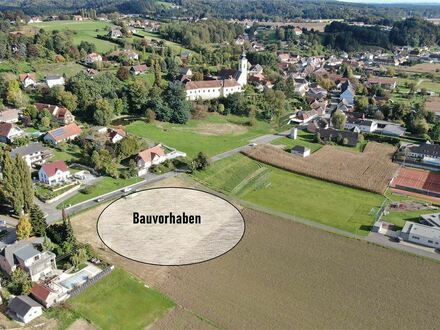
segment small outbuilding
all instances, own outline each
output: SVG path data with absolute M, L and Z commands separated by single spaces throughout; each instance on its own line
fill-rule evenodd
M 13 298 L 9 301 L 8 308 L 9 314 L 14 318 L 19 321 L 24 323 L 28 323 L 38 317 L 42 315 L 42 306 L 34 300 L 28 296 L 21 295 Z
M 310 156 L 311 152 L 312 151 L 308 148 L 303 146 L 297 145 L 296 145 L 291 149 L 291 153 L 305 158 L 306 157 Z

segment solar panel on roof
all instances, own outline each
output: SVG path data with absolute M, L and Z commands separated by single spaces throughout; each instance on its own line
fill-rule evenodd
M 60 136 L 64 134 L 64 128 L 58 128 L 60 129 L 55 130 L 52 134 L 54 137 Z

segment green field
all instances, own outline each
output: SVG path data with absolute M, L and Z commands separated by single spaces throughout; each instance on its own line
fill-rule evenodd
M 69 30 L 74 32 L 73 40 L 75 44 L 79 45 L 81 41 L 86 41 L 95 44 L 98 52 L 107 52 L 118 46 L 114 43 L 96 38 L 97 35 L 104 35 L 107 33 L 106 28 L 111 26 L 111 24 L 107 22 L 97 21 L 50 21 L 48 22 L 36 23 L 32 26 L 45 29 L 46 31 L 63 30 Z
M 216 190 L 236 196 L 243 200 L 267 209 L 312 221 L 360 235 L 367 235 L 369 230 L 375 219 L 375 213 L 383 203 L 383 196 L 339 185 L 292 173 L 259 163 L 242 155 L 237 155 L 214 163 L 205 172 L 197 172 L 193 177 L 198 181 Z
M 261 135 L 268 134 L 274 131 L 267 122 L 258 122 L 253 128 L 247 125 L 248 118 L 233 116 L 224 116 L 212 114 L 201 120 L 191 120 L 184 125 L 159 122 L 152 124 L 141 121 L 136 121 L 126 126 L 125 130 L 129 133 L 145 138 L 156 143 L 162 143 L 187 153 L 191 158 L 201 151 L 205 152 L 209 156 L 213 156 L 222 152 L 247 144 L 251 139 Z
M 66 328 L 77 319 L 82 318 L 88 321 L 100 329 L 144 329 L 150 325 L 156 320 L 164 316 L 175 304 L 168 298 L 155 290 L 148 288 L 140 281 L 130 274 L 121 269 L 116 268 L 113 272 L 77 296 L 68 300 L 65 308 L 56 307 L 53 311 L 48 312 L 49 315 L 58 319 L 60 328 Z
M 138 29 L 135 33 L 144 37 L 149 40 L 155 40 L 159 41 L 160 40 L 162 41 L 169 47 L 175 52 L 173 53 L 179 54 L 183 51 L 186 51 L 191 52 L 191 51 L 183 47 L 179 44 L 171 41 L 165 40 L 161 35 L 157 33 L 140 30 Z
M 86 194 L 81 190 L 76 194 L 57 206 L 58 209 L 62 208 L 66 205 L 75 205 L 79 203 L 87 200 L 118 189 L 134 184 L 134 183 L 142 181 L 142 178 L 136 177 L 125 179 L 120 178 L 116 179 L 109 177 L 103 177 L 103 178 L 90 187 Z
M 67 62 L 65 63 L 32 63 L 33 69 L 32 71 L 36 72 L 36 73 L 41 80 L 47 75 L 53 74 L 64 75 L 69 78 L 75 75 L 84 69 L 84 67 L 74 62 Z
M 273 141 L 272 144 L 277 145 L 283 145 L 287 148 L 291 148 L 296 145 L 298 145 L 306 147 L 310 149 L 312 153 L 320 149 L 324 145 L 314 142 L 314 134 L 301 130 L 298 130 L 298 136 L 296 140 L 295 140 L 285 137 L 280 138 Z

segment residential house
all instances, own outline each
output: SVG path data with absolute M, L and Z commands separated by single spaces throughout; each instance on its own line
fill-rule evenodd
M 300 156 L 304 158 L 310 156 L 311 151 L 309 148 L 299 145 L 295 145 L 291 150 L 291 152 L 292 154 Z
M 12 143 L 15 139 L 20 137 L 24 135 L 24 131 L 16 125 L 11 123 L 6 123 L 2 122 L 1 124 L 0 122 L 0 142 L 7 143 Z
M 112 39 L 115 39 L 122 38 L 122 33 L 120 29 L 112 28 L 114 29 L 111 29 L 108 36 Z
M 56 255 L 50 251 L 42 251 L 41 246 L 43 242 L 43 238 L 33 238 L 26 240 L 18 240 L 11 244 L 4 246 L 0 253 L 0 267 L 6 274 L 11 275 L 17 268 L 21 268 L 27 273 L 28 273 L 32 282 L 36 282 L 50 274 L 56 269 Z
M 340 101 L 344 101 L 347 105 L 351 106 L 354 104 L 355 90 L 354 88 L 349 81 L 345 81 L 347 82 L 342 83 L 341 87 L 341 91 L 340 98 L 339 96 Z
M 72 140 L 81 134 L 81 129 L 75 124 L 77 123 L 72 123 L 59 128 L 57 128 L 47 132 L 43 139 L 47 142 L 49 143 L 56 144 L 66 141 Z
M 326 98 L 328 93 L 326 89 L 323 88 L 316 83 L 314 83 L 309 86 L 309 90 L 307 91 L 306 95 L 309 100 L 319 100 L 324 99 Z
M 356 130 L 359 132 L 372 133 L 378 129 L 378 124 L 375 120 L 365 119 L 356 118 L 348 117 L 344 128 L 348 130 L 358 129 Z
M 136 76 L 139 75 L 146 73 L 148 68 L 146 64 L 141 64 L 137 65 L 131 66 L 130 71 L 132 74 Z
M 38 142 L 34 142 L 27 145 L 16 148 L 11 151 L 11 157 L 21 156 L 28 166 L 32 168 L 32 165 L 39 165 L 43 164 L 46 160 L 52 156 L 52 154 L 48 148 L 44 148 L 42 144 Z
M 325 129 L 329 128 L 329 123 L 327 119 L 322 118 L 318 118 L 309 123 L 307 127 L 307 131 L 311 133 L 315 133 L 320 129 Z
M 63 160 L 59 160 L 54 162 L 45 164 L 42 166 L 38 172 L 39 177 L 39 181 L 47 184 L 51 186 L 51 185 L 62 184 L 66 182 L 70 179 L 71 175 L 68 167 Z
M 290 116 L 290 123 L 294 123 L 305 124 L 311 121 L 321 115 L 317 110 L 313 110 L 305 111 L 301 110 Z
M 83 17 L 80 15 L 74 15 L 73 18 L 74 21 L 83 21 Z
M 138 153 L 136 160 L 139 175 L 145 174 L 152 165 L 157 165 L 162 163 L 167 159 L 165 150 L 162 145 L 159 144 L 151 148 L 146 149 Z
M 13 298 L 9 301 L 8 306 L 8 313 L 15 319 L 26 324 L 30 322 L 43 314 L 43 309 L 41 305 L 34 300 L 29 297 L 30 296 L 21 295 Z
M 63 76 L 57 75 L 47 75 L 45 79 L 46 83 L 49 88 L 52 88 L 56 86 L 61 86 L 65 85 L 65 80 Z
M 123 55 L 129 60 L 137 61 L 139 58 L 139 54 L 136 52 L 132 50 L 124 50 Z
M 355 132 L 340 130 L 335 129 L 333 128 L 329 128 L 325 129 L 319 128 L 316 133 L 319 134 L 321 140 L 327 142 L 337 142 L 338 139 L 342 139 L 342 140 L 346 139 L 346 145 L 348 146 L 355 147 L 359 141 L 359 134 Z
M 36 86 L 38 80 L 37 79 L 36 75 L 33 73 L 27 73 L 23 74 L 20 74 L 19 77 L 20 83 L 22 84 L 23 88 L 34 87 Z
M 249 70 L 249 75 L 258 75 L 263 73 L 263 68 L 260 64 L 256 64 L 256 65 L 251 66 Z
M 300 77 L 297 77 L 293 79 L 294 83 L 294 93 L 300 96 L 304 96 L 305 94 L 309 89 L 309 85 L 308 81 L 304 78 Z
M 41 103 L 35 103 L 34 105 L 37 109 L 37 110 L 41 112 L 41 111 L 48 110 L 51 114 L 59 123 L 64 124 L 64 125 L 73 123 L 75 121 L 75 117 L 74 116 L 68 109 L 64 107 L 60 107 L 56 105 L 47 104 Z
M 7 109 L 9 110 L 0 111 L 0 122 L 11 123 L 17 123 L 19 120 L 20 110 L 16 109 Z
M 440 145 L 436 144 L 432 144 L 428 143 L 423 143 L 419 145 L 409 145 L 406 147 L 406 151 L 409 157 L 419 160 L 424 163 L 429 165 L 440 166 Z
M 126 136 L 126 132 L 121 128 L 115 128 L 117 129 L 109 128 L 108 131 L 108 137 L 110 142 L 114 144 L 120 141 Z
M 102 62 L 103 59 L 101 55 L 95 52 L 94 52 L 87 55 L 84 61 L 87 65 L 93 65 L 91 64 Z
M 68 298 L 67 292 L 66 294 L 67 289 L 63 288 L 58 284 L 53 281 L 45 283 L 38 283 L 34 284 L 31 290 L 30 295 L 33 299 L 42 305 L 46 308 L 50 307 L 57 303 L 62 302 Z
M 393 90 L 396 88 L 397 84 L 396 80 L 392 78 L 382 77 L 370 77 L 367 82 L 370 86 L 379 86 L 387 90 Z
M 407 221 L 404 226 L 401 232 L 400 237 L 404 240 L 413 243 L 433 248 L 440 248 L 440 227 L 434 227 L 416 223 L 409 221 Z
M 188 67 L 183 67 L 180 69 L 180 73 L 181 75 L 191 77 L 193 74 L 192 70 Z
M 296 26 L 293 30 L 294 34 L 297 36 L 303 35 L 302 34 L 303 32 L 301 28 L 297 27 Z

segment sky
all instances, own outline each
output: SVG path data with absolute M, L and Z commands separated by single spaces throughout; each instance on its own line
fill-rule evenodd
M 376 3 L 381 4 L 403 4 L 401 3 L 410 4 L 440 4 L 440 0 L 338 0 L 340 1 L 347 2 L 364 3 L 368 3 L 372 4 Z

